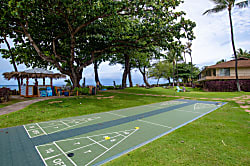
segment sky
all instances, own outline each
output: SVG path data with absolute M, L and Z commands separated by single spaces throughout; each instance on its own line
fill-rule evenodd
M 207 0 L 184 0 L 184 3 L 176 10 L 182 10 L 186 12 L 186 18 L 190 19 L 196 23 L 196 27 L 194 31 L 196 38 L 193 42 L 192 48 L 192 52 L 193 62 L 196 66 L 201 67 L 214 64 L 218 61 L 222 59 L 230 60 L 233 54 L 231 43 L 230 29 L 229 22 L 228 14 L 227 10 L 219 13 L 208 15 L 202 15 L 206 10 L 214 7 L 214 5 L 211 1 Z M 241 48 L 244 50 L 250 50 L 250 7 L 241 9 L 235 7 L 232 12 L 232 16 L 234 28 L 235 41 L 236 49 Z M 109 62 L 104 62 L 99 67 L 99 74 L 101 82 L 105 85 L 112 85 L 114 80 L 117 84 L 121 84 L 122 74 L 123 70 L 121 65 L 109 66 Z M 2 73 L 7 72 L 14 71 L 13 67 L 8 60 L 2 58 L 0 54 L 0 85 L 17 85 L 16 80 L 7 80 L 3 78 Z M 84 69 L 83 75 L 86 79 L 87 84 L 94 84 L 94 75 L 93 64 Z M 132 77 L 134 84 L 143 84 L 143 80 L 141 75 L 138 70 L 132 70 Z M 54 85 L 60 85 L 64 84 L 64 80 L 60 79 L 54 81 Z M 18 70 L 22 71 L 27 69 L 24 65 L 18 65 Z M 155 80 L 149 80 L 149 83 L 155 83 Z M 161 84 L 167 81 L 165 80 L 161 80 Z M 1 45 L 2 48 L 6 47 L 5 45 Z M 236 0 L 237 3 L 242 0 Z M 49 83 L 49 80 L 46 80 L 46 83 Z M 188 62 L 191 58 L 187 58 Z M 39 80 L 39 84 L 43 81 Z M 54 70 L 55 73 L 59 71 Z

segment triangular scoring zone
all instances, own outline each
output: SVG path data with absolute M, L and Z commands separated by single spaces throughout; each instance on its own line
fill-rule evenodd
M 127 138 L 136 132 L 139 128 L 138 126 L 134 129 L 114 132 L 84 137 L 74 138 L 64 140 L 56 141 L 51 144 L 42 145 L 35 147 L 46 165 L 53 165 L 57 163 L 54 163 L 60 161 L 62 165 L 64 163 L 66 165 L 89 165 L 95 161 L 113 148 L 118 145 L 122 142 Z M 69 153 L 74 153 L 74 157 L 70 158 L 68 156 Z

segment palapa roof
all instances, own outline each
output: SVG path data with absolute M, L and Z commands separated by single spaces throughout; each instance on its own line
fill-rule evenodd
M 52 71 L 44 70 L 46 69 L 37 68 L 33 68 L 35 69 L 31 69 L 20 72 L 7 72 L 3 73 L 4 77 L 9 80 L 13 78 L 43 78 L 47 78 L 45 77 L 58 79 L 61 78 L 66 78 L 66 76 L 62 74 L 58 73 L 53 73 Z

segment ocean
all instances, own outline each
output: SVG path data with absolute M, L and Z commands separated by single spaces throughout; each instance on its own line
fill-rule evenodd
M 116 85 L 121 85 L 121 80 L 119 79 L 100 79 L 100 82 L 105 86 L 113 86 L 113 81 L 117 82 L 116 83 Z M 18 85 L 0 85 L 0 88 L 4 87 L 9 88 L 12 90 L 18 90 Z M 143 84 L 145 85 L 143 81 L 144 80 L 138 79 L 134 79 L 133 82 L 134 87 L 136 84 L 143 85 Z M 91 79 L 87 80 L 86 78 L 86 85 L 94 85 L 95 87 L 95 83 L 94 80 L 89 80 Z M 150 84 L 156 84 L 157 82 L 158 81 L 154 79 L 150 79 L 148 80 Z M 161 84 L 168 83 L 168 81 L 164 79 L 160 79 L 159 83 Z M 55 86 L 62 86 L 66 84 L 64 84 L 55 84 Z M 129 87 L 129 82 L 127 79 L 127 84 Z M 82 85 L 82 81 L 80 81 L 80 85 Z

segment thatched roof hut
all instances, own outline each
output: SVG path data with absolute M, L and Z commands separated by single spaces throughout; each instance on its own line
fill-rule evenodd
M 20 72 L 7 72 L 3 73 L 4 77 L 9 80 L 13 78 L 16 79 L 20 79 L 21 81 L 21 86 L 19 90 L 20 92 L 20 96 L 31 97 L 33 97 L 40 96 L 39 87 L 45 88 L 49 87 L 53 88 L 53 84 L 52 81 L 53 79 L 66 78 L 66 76 L 62 74 L 58 73 L 54 73 L 51 71 L 39 68 L 33 68 L 35 69 L 31 69 Z M 35 85 L 29 85 L 29 78 L 31 78 L 35 79 Z M 42 78 L 43 80 L 43 85 L 41 86 L 38 85 L 38 81 L 37 80 L 38 78 Z M 50 85 L 45 85 L 45 78 L 50 78 Z M 26 79 L 26 84 L 23 84 L 23 79 Z
M 3 73 L 4 77 L 5 78 L 9 80 L 13 78 L 15 79 L 20 78 L 47 78 L 45 77 L 50 78 L 58 79 L 61 78 L 66 78 L 66 76 L 62 74 L 58 73 L 53 73 L 52 71 L 44 70 L 46 69 L 37 68 L 33 68 L 35 69 L 31 69 L 20 72 L 7 72 Z

